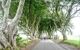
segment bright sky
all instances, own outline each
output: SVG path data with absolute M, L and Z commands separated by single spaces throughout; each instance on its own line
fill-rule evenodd
M 72 22 L 73 26 L 73 27 L 72 31 L 74 36 L 80 36 L 80 17 L 75 17 L 77 18 L 73 18 L 71 22 Z

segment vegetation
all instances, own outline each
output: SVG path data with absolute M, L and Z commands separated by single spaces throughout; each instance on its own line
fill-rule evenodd
M 24 39 L 18 35 L 17 34 L 16 42 L 18 47 L 25 47 L 32 42 L 31 41 L 30 39 Z
M 76 47 L 80 47 L 80 40 L 65 40 L 64 43 L 75 46 Z
M 29 42 L 27 40 L 23 40 L 21 37 L 17 36 L 18 31 L 19 33 L 19 28 L 26 34 L 24 35 L 29 35 L 31 40 L 35 39 L 36 38 L 40 38 L 40 36 L 44 33 L 42 32 L 47 32 L 46 34 L 48 33 L 49 38 L 51 38 L 51 37 L 55 32 L 60 31 L 62 33 L 63 37 L 63 41 L 67 39 L 66 34 L 68 32 L 72 33 L 71 32 L 72 25 L 71 22 L 70 22 L 74 15 L 75 14 L 80 10 L 80 9 L 76 10 L 73 13 L 73 8 L 78 6 L 79 4 L 80 6 L 80 1 L 78 0 L 49 0 L 51 1 L 47 0 L 0 0 L 0 12 L 1 10 L 0 18 L 2 18 L 3 19 L 0 27 L 1 28 L 0 33 L 0 44 L 2 47 L 4 49 L 8 47 L 10 47 L 10 50 L 15 50 L 16 46 L 21 46 L 21 47 L 26 45 L 28 44 L 25 44 Z

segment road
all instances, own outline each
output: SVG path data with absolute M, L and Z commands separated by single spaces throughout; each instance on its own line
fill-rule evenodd
M 51 40 L 42 40 L 31 50 L 65 50 L 65 49 L 61 47 L 57 44 Z

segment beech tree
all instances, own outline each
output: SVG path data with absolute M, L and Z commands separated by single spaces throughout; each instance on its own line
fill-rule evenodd
M 10 17 L 9 12 L 10 12 L 9 9 L 10 11 L 11 0 L 0 0 L 1 5 L 0 3 L 1 6 L 0 6 L 3 13 L 3 17 L 2 28 L 1 26 L 2 29 L 0 31 L 0 38 L 1 36 L 0 40 L 0 44 L 3 48 L 10 47 L 11 49 L 9 50 L 14 50 L 12 49 L 16 47 L 16 42 L 17 28 L 18 22 L 22 14 L 23 8 L 25 1 L 26 0 L 21 0 L 19 1 L 19 5 L 15 15 L 13 19 L 9 19 L 9 15 Z

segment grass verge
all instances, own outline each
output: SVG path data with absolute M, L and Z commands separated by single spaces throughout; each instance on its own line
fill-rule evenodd
M 65 40 L 64 43 L 75 46 L 76 47 L 80 47 L 80 40 Z

